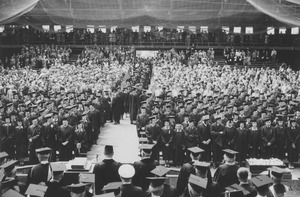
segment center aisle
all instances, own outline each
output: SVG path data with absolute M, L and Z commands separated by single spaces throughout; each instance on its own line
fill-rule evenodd
M 132 163 L 140 159 L 138 155 L 139 151 L 138 147 L 139 143 L 135 125 L 130 124 L 129 118 L 120 121 L 120 125 L 115 125 L 112 123 L 106 123 L 99 136 L 97 142 L 97 144 L 93 146 L 91 150 L 88 154 L 88 159 L 94 159 L 96 154 L 98 154 L 98 161 L 101 161 L 103 158 L 103 154 L 105 145 L 114 145 L 114 160 L 123 163 Z

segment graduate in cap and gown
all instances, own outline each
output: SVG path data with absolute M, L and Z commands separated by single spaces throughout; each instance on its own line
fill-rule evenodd
M 278 196 L 284 196 L 285 193 L 290 190 L 288 186 L 283 184 L 282 181 L 283 174 L 285 171 L 284 169 L 274 166 L 270 168 L 267 169 L 270 171 L 270 176 L 273 182 L 273 185 L 270 186 L 269 189 L 273 196 L 277 197 Z
M 42 148 L 36 149 L 36 152 L 40 163 L 34 166 L 33 166 L 31 170 L 29 170 L 27 177 L 27 186 L 30 184 L 36 184 L 45 183 L 50 180 L 51 176 L 50 170 L 49 161 L 51 150 L 50 148 L 46 147 Z
M 188 148 L 188 151 L 190 151 L 190 154 L 189 154 L 191 161 L 187 163 L 183 164 L 181 168 L 178 176 L 176 189 L 177 189 L 179 195 L 182 195 L 188 183 L 188 180 L 191 173 L 195 172 L 195 169 L 193 164 L 197 161 L 199 161 L 201 157 L 201 153 L 202 153 L 205 151 L 197 146 L 195 147 Z
M 105 185 L 111 182 L 116 182 L 120 181 L 120 176 L 119 178 L 118 170 L 121 165 L 120 163 L 115 161 L 113 158 L 114 153 L 113 146 L 109 145 L 106 145 L 104 149 L 104 155 L 105 159 L 99 163 L 96 164 L 93 170 L 93 172 L 95 175 L 95 194 L 101 194 L 102 189 L 104 186 Z
M 185 146 L 185 142 L 183 126 L 180 124 L 176 124 L 175 127 L 174 131 L 173 144 L 173 164 L 176 166 L 182 166 L 185 160 L 185 151 L 186 147 Z
M 271 120 L 270 118 L 266 118 L 265 120 L 265 124 L 261 129 L 261 150 L 262 158 L 270 158 L 273 156 L 275 144 L 276 131 L 274 127 L 271 124 Z
M 298 157 L 300 145 L 300 132 L 299 127 L 294 119 L 290 119 L 290 125 L 287 130 L 287 134 L 288 142 L 287 144 L 288 154 L 289 167 L 293 169 L 294 165 L 293 163 L 298 161 L 299 158 Z
M 212 145 L 211 140 L 211 133 L 209 121 L 209 115 L 203 115 L 198 123 L 197 127 L 199 132 L 199 147 L 205 151 L 202 154 L 202 160 L 209 162 L 211 161 L 211 149 Z
M 59 152 L 59 160 L 62 161 L 68 161 L 72 159 L 73 157 L 72 150 L 73 152 L 74 142 L 74 128 L 68 124 L 68 120 L 65 118 L 63 119 L 63 123 L 58 129 L 57 137 Z
M 48 188 L 44 196 L 45 197 L 71 197 L 70 191 L 66 188 L 62 186 L 61 182 L 60 182 L 63 177 L 65 171 L 67 170 L 66 165 L 67 164 L 56 162 L 57 163 L 53 162 L 55 163 L 50 163 L 51 170 L 52 174 L 52 178 L 45 184 L 49 187 Z
M 40 148 L 41 146 L 41 134 L 42 128 L 38 123 L 37 117 L 35 116 L 36 117 L 32 117 L 32 125 L 29 126 L 27 134 L 28 139 L 29 143 L 28 142 L 29 156 L 29 162 L 32 164 L 36 164 L 38 163 L 38 159 L 36 155 L 35 149 Z
M 164 127 L 161 128 L 161 138 L 162 146 L 163 158 L 165 161 L 165 165 L 168 166 L 169 166 L 171 161 L 173 161 L 172 149 L 173 145 L 174 130 L 170 125 L 169 119 L 165 119 L 164 122 Z
M 165 183 L 165 182 L 167 179 L 166 174 L 171 170 L 162 166 L 158 166 L 153 170 L 152 169 L 151 173 L 156 176 L 147 177 L 147 178 L 150 182 L 150 184 L 147 192 L 146 193 L 146 197 L 158 196 L 161 197 L 177 197 L 178 195 L 175 188 Z
M 216 171 L 214 175 L 213 180 L 219 184 L 222 189 L 226 189 L 224 188 L 227 187 L 235 183 L 239 183 L 237 175 L 237 171 L 239 168 L 239 167 L 235 162 L 235 158 L 237 153 L 238 155 L 238 152 L 228 149 L 226 149 L 222 151 L 225 153 L 224 156 L 225 163 L 219 166 Z
M 156 168 L 157 165 L 158 167 L 158 162 L 151 158 L 152 150 L 152 149 L 154 145 L 152 144 L 143 144 L 139 147 L 142 151 L 142 159 L 139 161 L 134 162 L 133 167 L 134 165 L 135 171 L 135 175 L 133 176 L 132 183 L 136 186 L 141 187 L 143 191 L 146 191 L 148 189 L 150 182 L 150 180 L 145 178 L 152 176 L 152 175 L 151 171 Z

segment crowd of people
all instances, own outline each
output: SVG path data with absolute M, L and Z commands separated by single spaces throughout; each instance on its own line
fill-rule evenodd
M 176 51 L 159 51 L 155 58 L 135 58 L 133 48 L 103 48 L 95 46 L 85 48 L 74 64 L 64 64 L 64 58 L 56 58 L 68 51 L 53 47 L 53 51 L 57 51 L 53 64 L 40 70 L 32 70 L 27 67 L 10 67 L 1 71 L 1 96 L 0 109 L 2 122 L 0 129 L 1 140 L 0 153 L 12 161 L 2 160 L 4 173 L 1 188 L 3 194 L 9 189 L 17 190 L 14 168 L 17 159 L 22 164 L 29 153 L 29 164 L 37 164 L 28 174 L 27 185 L 45 183 L 49 188 L 47 195 L 54 196 L 50 191 L 59 191 L 52 188 L 60 188 L 61 196 L 68 196 L 77 190 L 67 190 L 57 183 L 63 178 L 64 169 L 56 169 L 54 161 L 68 161 L 75 157 L 83 156 L 96 141 L 101 129 L 107 121 L 119 124 L 122 116 L 126 113 L 130 113 L 130 122 L 136 125 L 138 137 L 148 139 L 141 142 L 142 159 L 132 165 L 123 165 L 113 160 L 113 147 L 106 146 L 104 154 L 106 158 L 94 167 L 95 181 L 95 194 L 102 194 L 105 185 L 112 182 L 123 181 L 117 192 L 123 197 L 142 196 L 218 196 L 233 184 L 246 184 L 252 197 L 258 194 L 262 196 L 279 191 L 277 187 L 285 187 L 280 183 L 283 172 L 271 169 L 274 185 L 269 188 L 270 181 L 259 185 L 254 177 L 251 184 L 248 179 L 248 171 L 238 166 L 244 166 L 246 158 L 268 158 L 275 157 L 283 160 L 288 159 L 291 169 L 297 160 L 300 148 L 299 72 L 281 66 L 278 70 L 266 68 L 239 68 L 227 66 L 216 66 L 211 63 L 212 49 L 207 52 L 194 50 Z M 181 168 L 176 189 L 164 184 L 167 169 L 159 165 L 161 151 L 166 167 L 176 166 Z M 89 196 L 86 186 L 81 184 L 79 192 Z M 210 172 L 210 161 L 217 170 L 213 177 Z M 37 51 L 38 47 L 28 47 L 28 51 Z M 52 177 L 49 182 L 48 171 L 52 171 Z M 24 193 L 27 188 L 20 188 L 20 193 Z
M 69 60 L 70 55 L 73 51 L 68 47 L 53 45 L 25 45 L 21 47 L 21 49 L 20 53 L 15 54 L 15 53 L 10 57 L 5 57 L 3 61 L 0 58 L 0 67 L 1 71 L 4 69 L 18 69 L 28 67 L 35 69 L 48 68 L 50 68 L 50 66 L 55 64 L 60 63 L 66 64 Z
M 187 29 L 180 29 L 152 27 L 150 30 L 140 31 L 129 28 L 118 28 L 112 29 L 106 28 L 105 30 L 96 28 L 92 32 L 88 27 L 87 29 L 79 28 L 75 28 L 69 31 L 63 31 L 62 29 L 55 31 L 53 30 L 35 29 L 30 26 L 11 26 L 9 27 L 5 27 L 4 31 L 0 33 L 1 43 L 10 45 L 17 44 L 39 44 L 70 45 L 74 44 L 79 45 L 106 44 L 111 44 L 109 43 L 124 45 L 122 44 L 129 45 L 141 43 L 145 44 L 166 43 L 179 43 L 182 45 L 189 45 L 193 43 L 200 45 L 207 45 L 208 43 L 218 45 L 221 43 L 225 43 L 230 46 L 241 45 L 251 45 L 259 44 L 264 46 L 273 45 L 277 45 L 290 46 L 295 44 L 298 37 L 297 35 L 281 34 L 267 34 L 266 32 L 258 34 L 239 34 L 218 29 L 216 30 L 211 30 L 205 29 L 194 31 Z
M 277 59 L 277 52 L 274 48 L 271 50 L 266 49 L 260 50 L 254 49 L 250 50 L 248 47 L 246 50 L 242 50 L 226 47 L 223 52 L 224 59 L 226 64 L 233 65 L 238 65 L 249 66 L 252 64 L 250 63 L 259 62 L 268 62 L 272 61 L 272 62 L 276 63 Z

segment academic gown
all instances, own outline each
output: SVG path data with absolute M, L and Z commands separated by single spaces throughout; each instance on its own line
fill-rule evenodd
M 250 158 L 258 158 L 259 156 L 260 140 L 260 129 L 251 127 L 249 129 L 249 154 Z
M 47 164 L 39 164 L 31 168 L 33 169 L 29 170 L 27 177 L 27 184 L 29 187 L 29 184 L 38 184 L 42 182 L 46 183 L 51 177 L 52 176 L 48 173 L 50 172 L 49 170 L 50 166 L 49 163 L 45 163 Z
M 178 194 L 181 195 L 185 190 L 188 184 L 188 179 L 189 181 L 190 174 L 196 174 L 196 170 L 194 166 L 193 167 L 193 162 L 189 162 L 191 163 L 185 163 L 181 168 L 178 176 L 176 189 L 177 189 Z M 211 172 L 209 169 L 207 172 L 207 179 L 209 183 L 212 183 L 212 177 Z
M 211 141 L 211 134 L 210 125 L 208 124 L 204 124 L 203 122 L 199 122 L 197 127 L 199 132 L 199 142 L 200 148 L 204 150 L 206 152 L 203 152 L 201 156 L 204 161 L 211 161 L 211 148 L 212 144 L 211 142 L 208 144 L 204 144 L 203 141 L 208 141 L 210 139 Z
M 95 194 L 101 194 L 101 191 L 105 185 L 111 182 L 117 182 L 121 181 L 118 172 L 118 170 L 121 165 L 120 163 L 115 161 L 112 159 L 104 159 L 103 161 L 98 164 L 95 165 L 93 172 L 95 175 Z
M 239 166 L 235 164 L 234 165 L 230 165 L 226 163 L 221 165 L 217 168 L 217 169 L 214 175 L 213 181 L 217 182 L 223 190 L 226 186 L 227 187 L 234 184 L 235 183 L 239 183 L 237 175 L 237 171 L 239 168 Z
M 287 128 L 285 127 L 279 127 L 279 126 L 275 128 L 276 132 L 275 139 L 276 150 L 275 155 L 277 156 L 276 158 L 283 160 L 285 159 L 286 148 L 287 144 Z
M 62 161 L 67 161 L 71 160 L 73 156 L 72 153 L 74 144 L 73 140 L 73 136 L 74 130 L 72 126 L 69 125 L 65 127 L 64 126 L 60 126 L 58 130 L 57 138 L 59 145 L 59 160 Z M 68 144 L 64 145 L 62 143 L 66 142 L 67 140 L 68 142 Z
M 139 101 L 139 96 L 137 92 L 135 91 L 134 91 L 129 94 L 129 106 L 130 120 L 131 122 L 136 120 L 137 115 L 139 106 L 138 99 Z
M 140 187 L 135 186 L 132 184 L 124 184 L 120 186 L 121 193 L 121 197 L 145 197 L 145 195 L 143 191 Z
M 241 188 L 242 187 L 249 192 L 251 192 L 247 195 L 244 196 L 246 197 L 256 197 L 257 193 L 256 189 L 252 186 L 251 187 L 250 183 L 240 183 Z
M 136 186 L 141 187 L 143 191 L 146 191 L 148 188 L 150 184 L 150 180 L 146 179 L 146 177 L 150 177 L 155 176 L 150 172 L 154 169 L 155 169 L 158 164 L 156 161 L 150 158 L 145 158 L 141 160 L 134 163 L 133 165 L 135 169 L 135 174 L 132 180 L 132 183 Z
M 59 182 L 55 181 L 48 181 L 46 185 L 48 186 L 47 190 L 44 196 L 45 197 L 71 197 L 70 191 L 66 188 L 62 186 Z

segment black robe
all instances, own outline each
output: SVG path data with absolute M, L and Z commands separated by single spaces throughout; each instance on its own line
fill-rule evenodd
M 205 152 L 202 153 L 201 158 L 205 161 L 210 162 L 211 160 L 211 150 L 212 142 L 210 141 L 210 143 L 208 144 L 204 144 L 203 141 L 205 141 L 211 140 L 211 135 L 210 125 L 208 124 L 205 125 L 203 122 L 199 122 L 197 126 L 199 133 L 199 144 L 200 148 L 204 150 Z
M 237 175 L 237 171 L 239 168 L 239 166 L 235 164 L 233 165 L 229 165 L 226 163 L 221 165 L 217 168 L 217 169 L 214 175 L 213 181 L 217 182 L 220 186 L 222 189 L 226 189 L 224 188 L 227 187 L 234 184 L 234 183 L 239 184 L 238 178 Z
M 42 182 L 47 183 L 45 182 L 49 181 L 48 179 L 49 177 L 50 180 L 50 176 L 48 177 L 49 169 L 50 167 L 49 163 L 45 163 L 47 164 L 39 164 L 31 168 L 33 169 L 29 170 L 27 177 L 27 186 L 29 186 L 29 184 L 38 184 Z
M 143 191 L 140 187 L 137 187 L 132 184 L 124 184 L 122 185 L 121 186 L 121 197 L 144 197 L 145 195 Z
M 73 127 L 69 125 L 66 126 L 68 127 L 61 126 L 59 127 L 57 137 L 58 142 L 59 146 L 59 160 L 62 161 L 68 161 L 72 159 L 73 157 L 72 153 L 74 145 L 73 139 L 74 131 Z M 64 145 L 62 143 L 66 142 L 67 140 L 68 142 L 68 144 Z
M 49 181 L 51 182 L 47 182 L 47 186 L 48 186 L 47 190 L 44 196 L 45 197 L 71 197 L 70 191 L 66 188 L 64 188 L 59 182 L 53 181 Z
M 120 163 L 115 161 L 112 159 L 104 159 L 103 161 L 98 164 L 95 165 L 93 172 L 95 175 L 95 194 L 101 194 L 101 192 L 104 186 L 109 183 L 112 182 L 121 182 L 120 177 L 118 173 L 118 170 L 121 165 Z
M 136 186 L 141 187 L 143 191 L 146 191 L 148 188 L 150 184 L 150 180 L 145 178 L 155 176 L 150 172 L 154 169 L 155 169 L 158 164 L 156 161 L 150 158 L 145 158 L 141 160 L 134 163 L 133 165 L 135 169 L 135 174 L 132 180 L 132 183 Z

